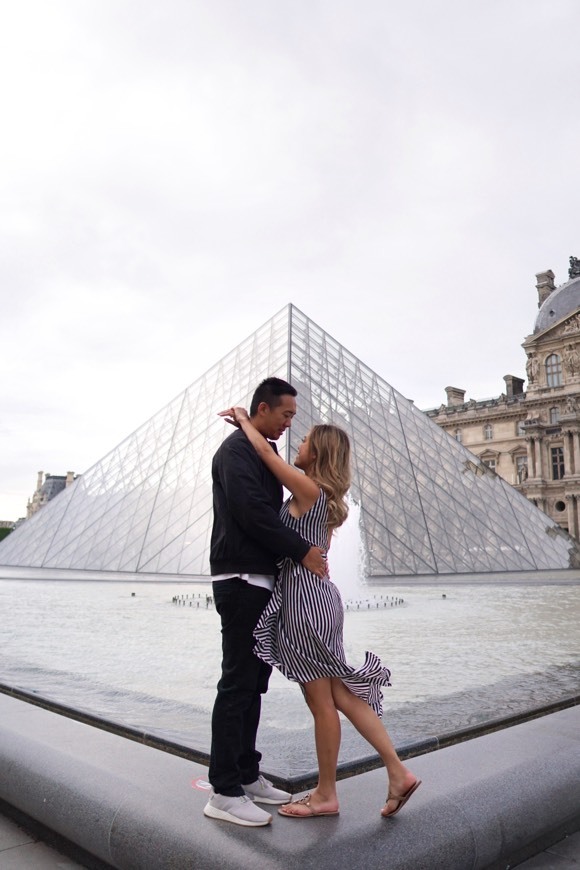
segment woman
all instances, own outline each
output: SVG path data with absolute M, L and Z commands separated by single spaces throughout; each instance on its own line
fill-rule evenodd
M 281 807 L 278 813 L 293 818 L 338 815 L 339 807 L 336 786 L 336 772 L 341 735 L 338 711 L 344 714 L 381 757 L 387 769 L 389 784 L 387 800 L 380 813 L 386 818 L 395 815 L 420 785 L 420 781 L 402 764 L 380 719 L 382 712 L 382 686 L 389 686 L 390 672 L 373 653 L 367 652 L 363 666 L 357 670 L 346 664 L 343 645 L 343 607 L 338 588 L 327 578 L 321 579 L 287 558 L 282 564 L 279 581 L 255 631 L 257 656 L 281 671 L 288 679 L 299 682 L 314 718 L 319 780 L 313 792 L 301 799 Z M 221 414 L 242 429 L 264 463 L 292 494 L 282 508 L 281 518 L 314 545 L 328 549 L 333 531 L 345 521 L 348 510 L 345 499 L 350 483 L 350 446 L 347 434 L 337 426 L 321 425 L 313 427 L 300 446 L 293 467 L 287 464 L 253 426 L 245 409 L 236 406 Z

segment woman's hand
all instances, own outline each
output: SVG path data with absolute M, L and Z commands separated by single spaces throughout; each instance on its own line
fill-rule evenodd
M 218 412 L 218 416 L 224 417 L 226 422 L 240 429 L 240 424 L 236 421 L 234 407 Z
M 232 407 L 218 413 L 218 416 L 224 417 L 227 422 L 237 428 L 241 428 L 241 423 L 246 420 L 250 419 L 246 409 L 240 406 L 232 406 Z
M 235 419 L 238 424 L 240 424 L 245 421 L 249 421 L 250 419 L 249 415 L 245 408 L 241 406 L 235 406 L 233 409 Z

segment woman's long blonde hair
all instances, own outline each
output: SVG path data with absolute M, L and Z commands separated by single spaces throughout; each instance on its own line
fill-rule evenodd
M 350 442 L 347 433 L 337 426 L 326 424 L 320 424 L 313 427 L 309 434 L 309 446 L 315 458 L 308 474 L 321 488 L 327 496 L 328 508 L 328 524 L 331 531 L 342 525 L 346 520 L 348 513 L 348 507 L 345 497 L 351 483 L 350 456 Z

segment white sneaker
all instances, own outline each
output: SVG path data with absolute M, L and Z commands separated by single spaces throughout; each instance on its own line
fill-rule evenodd
M 208 817 L 227 821 L 244 826 L 264 826 L 272 822 L 272 816 L 255 805 L 251 799 L 246 795 L 234 797 L 218 794 L 213 791 L 204 809 L 204 815 Z
M 242 786 L 247 795 L 254 801 L 269 804 L 279 805 L 289 803 L 292 798 L 291 794 L 282 790 L 275 788 L 270 781 L 266 780 L 261 774 L 255 782 Z

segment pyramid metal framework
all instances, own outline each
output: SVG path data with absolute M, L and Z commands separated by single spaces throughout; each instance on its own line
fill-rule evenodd
M 368 576 L 392 576 L 524 571 L 569 568 L 576 556 L 576 543 L 546 516 L 389 385 L 295 307 L 289 304 L 0 544 L 0 565 L 196 576 L 209 574 L 209 548 L 212 522 L 211 459 L 230 429 L 215 413 L 233 402 L 249 403 L 254 387 L 271 374 L 288 380 L 298 389 L 298 413 L 290 431 L 279 443 L 279 450 L 288 460 L 311 425 L 320 421 L 340 424 L 350 435 L 353 449 L 353 498 L 360 507 L 360 522 Z

